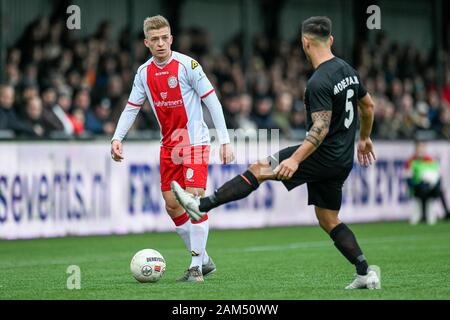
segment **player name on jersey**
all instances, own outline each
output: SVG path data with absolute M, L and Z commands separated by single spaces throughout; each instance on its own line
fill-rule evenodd
M 342 91 L 350 85 L 356 84 L 360 84 L 359 83 L 357 76 L 350 76 L 352 77 L 347 77 L 343 79 L 334 86 L 334 95 L 336 95 Z

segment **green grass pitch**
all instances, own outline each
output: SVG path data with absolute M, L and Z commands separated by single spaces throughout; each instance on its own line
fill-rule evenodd
M 203 283 L 178 283 L 174 280 L 183 273 L 190 261 L 190 257 L 176 233 L 168 233 L 119 236 L 81 237 L 12 241 L 0 241 L 0 299 L 324 299 L 450 299 L 450 222 L 441 222 L 434 226 L 410 226 L 405 222 L 351 225 L 370 264 L 377 264 L 381 269 L 382 289 L 349 291 L 342 289 L 353 279 L 354 269 L 338 252 L 327 235 L 317 226 L 227 231 L 211 230 L 207 250 L 217 263 L 218 271 Z M 130 275 L 129 264 L 134 253 L 143 248 L 155 248 L 163 254 L 167 263 L 166 273 L 160 282 L 153 284 L 140 284 Z M 66 288 L 67 277 L 66 270 L 69 265 L 78 265 L 81 270 L 81 290 L 70 290 Z

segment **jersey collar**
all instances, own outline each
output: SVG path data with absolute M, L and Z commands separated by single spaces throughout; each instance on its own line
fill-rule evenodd
M 329 59 L 324 61 L 317 66 L 315 70 L 320 69 L 318 68 L 328 63 L 329 62 L 334 61 L 336 58 L 336 56 L 333 56 L 333 57 Z
M 155 60 L 157 59 L 153 59 L 154 64 L 160 69 L 164 69 L 173 59 L 173 52 L 171 49 L 169 58 L 165 61 L 161 63 L 159 63 Z

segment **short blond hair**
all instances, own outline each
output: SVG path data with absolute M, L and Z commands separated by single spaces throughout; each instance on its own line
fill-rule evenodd
M 160 15 L 156 15 L 158 16 L 147 17 L 144 21 L 143 29 L 145 37 L 147 37 L 149 31 L 152 30 L 157 30 L 162 28 L 167 27 L 170 29 L 170 25 L 167 19 Z

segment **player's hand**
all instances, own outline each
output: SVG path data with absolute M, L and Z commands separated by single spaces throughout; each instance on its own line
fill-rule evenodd
M 113 160 L 117 162 L 121 162 L 124 159 L 122 155 L 122 144 L 121 142 L 117 140 L 113 140 L 111 144 L 111 155 Z
M 358 162 L 359 162 L 361 166 L 367 167 L 373 163 L 376 159 L 376 157 L 373 148 L 373 144 L 370 138 L 366 138 L 368 139 L 360 139 L 358 143 L 357 150 L 357 154 Z
M 277 179 L 280 180 L 287 180 L 291 178 L 292 178 L 293 174 L 297 171 L 299 166 L 299 162 L 296 160 L 292 158 L 288 158 L 280 163 L 274 170 L 274 173 L 277 174 Z
M 222 144 L 220 148 L 220 157 L 223 164 L 227 164 L 232 162 L 235 159 L 233 151 L 230 144 Z

